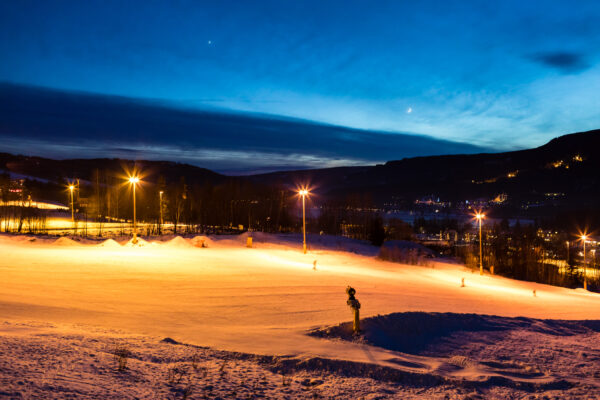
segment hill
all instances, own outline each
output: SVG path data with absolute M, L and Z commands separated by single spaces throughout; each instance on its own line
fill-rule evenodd
M 438 156 L 407 158 L 374 166 L 289 171 L 258 175 L 251 178 L 257 182 L 276 184 L 292 183 L 313 185 L 316 194 L 330 198 L 342 198 L 350 194 L 370 193 L 377 202 L 389 201 L 393 198 L 412 202 L 420 196 L 435 195 L 450 201 L 495 196 L 503 192 L 513 199 L 528 201 L 549 197 L 566 199 L 579 205 L 594 204 L 600 193 L 600 156 L 600 129 L 561 136 L 537 148 L 512 152 Z
M 15 174 L 57 183 L 61 183 L 66 179 L 72 179 L 79 178 L 85 180 L 91 180 L 97 169 L 109 171 L 114 174 L 124 176 L 135 169 L 141 171 L 145 174 L 145 180 L 156 182 L 159 176 L 164 177 L 166 181 L 177 182 L 183 177 L 187 182 L 201 184 L 208 181 L 212 184 L 219 184 L 231 178 L 203 168 L 196 167 L 191 165 L 166 161 L 131 160 L 100 158 L 102 159 L 78 159 L 56 160 L 45 158 L 0 153 L 0 170 L 4 170 Z

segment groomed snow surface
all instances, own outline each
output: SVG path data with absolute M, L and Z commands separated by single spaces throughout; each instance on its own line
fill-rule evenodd
M 457 264 L 432 261 L 426 266 L 411 266 L 377 260 L 377 249 L 363 242 L 324 236 L 309 236 L 310 252 L 302 255 L 300 235 L 269 235 L 254 233 L 254 248 L 246 248 L 246 235 L 232 236 L 144 238 L 134 244 L 127 238 L 99 240 L 0 235 L 0 399 L 69 398 L 117 399 L 128 398 L 343 398 L 354 399 L 415 398 L 499 398 L 600 398 L 600 295 L 578 289 L 573 290 L 474 273 Z M 352 336 L 345 286 L 352 284 L 361 303 L 362 335 Z

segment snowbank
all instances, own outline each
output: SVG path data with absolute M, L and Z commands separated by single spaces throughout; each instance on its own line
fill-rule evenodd
M 181 236 L 177 236 L 167 242 L 161 244 L 165 246 L 173 248 L 190 248 L 194 246 L 188 241 L 188 240 L 181 237 Z
M 527 318 L 512 318 L 488 315 L 445 313 L 407 312 L 364 318 L 361 322 L 361 342 L 388 349 L 413 354 L 439 354 L 438 348 L 446 338 L 460 336 L 464 337 L 467 333 L 486 332 L 503 332 L 523 330 L 559 336 L 572 336 L 578 334 L 588 334 L 600 331 L 600 321 L 590 320 L 577 321 L 561 320 L 546 320 Z M 349 321 L 338 325 L 311 330 L 309 334 L 313 336 L 332 339 L 337 338 L 353 341 L 357 338 L 352 332 L 352 325 Z M 481 334 L 480 338 L 485 338 L 486 334 Z
M 98 247 L 113 248 L 121 248 L 121 244 L 120 244 L 116 241 L 112 239 L 108 239 L 103 242 L 102 242 L 97 245 Z
M 205 236 L 195 236 L 190 240 L 191 244 L 195 247 L 203 248 L 207 247 L 211 247 L 212 244 L 212 240 Z
M 81 244 L 67 237 L 59 237 L 55 242 L 54 240 L 53 245 L 60 246 L 80 246 Z

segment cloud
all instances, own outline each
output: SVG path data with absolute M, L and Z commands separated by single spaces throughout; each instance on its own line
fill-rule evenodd
M 586 61 L 584 55 L 580 53 L 561 51 L 551 52 L 539 53 L 532 56 L 531 59 L 543 65 L 557 69 L 563 73 L 575 73 L 589 68 L 590 66 Z
M 240 171 L 244 169 L 279 168 L 286 166 L 296 168 L 301 165 L 312 168 L 375 163 L 415 156 L 481 152 L 490 150 L 482 147 L 408 133 L 394 133 L 354 129 L 271 115 L 175 108 L 155 103 L 120 97 L 77 93 L 5 84 L 0 84 L 0 151 L 30 154 L 34 148 L 39 156 L 68 158 L 81 157 L 136 157 L 186 162 L 219 171 Z

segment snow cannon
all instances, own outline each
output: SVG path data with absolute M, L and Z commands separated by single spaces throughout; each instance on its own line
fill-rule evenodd
M 360 330 L 359 310 L 361 306 L 359 301 L 355 298 L 356 290 L 349 286 L 345 289 L 348 296 L 347 305 L 351 307 L 353 311 L 354 316 L 353 323 L 353 330 L 354 334 L 359 334 Z

